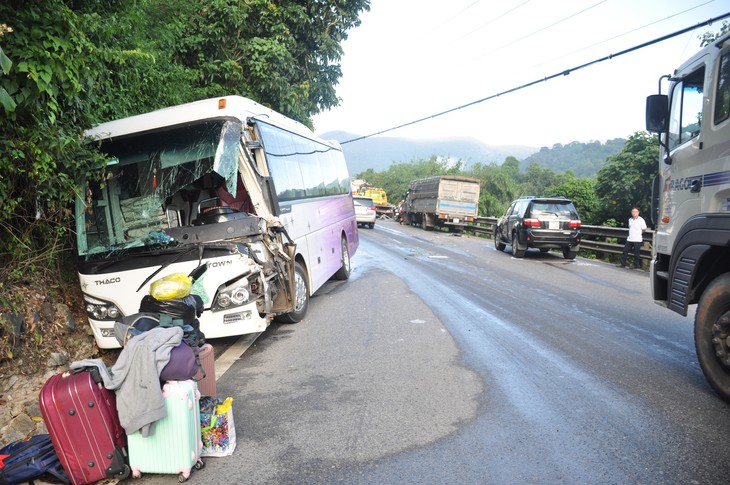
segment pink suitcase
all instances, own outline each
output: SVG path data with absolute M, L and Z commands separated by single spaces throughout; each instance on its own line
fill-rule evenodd
M 127 464 L 126 435 L 120 424 L 117 412 L 115 394 L 103 387 L 102 381 L 96 369 L 54 375 L 46 381 L 39 395 L 39 402 L 41 413 L 62 466 L 69 476 L 74 485 L 90 484 L 109 477 L 124 479 L 129 475 L 130 469 Z
M 213 346 L 206 343 L 199 349 L 199 358 L 201 366 L 203 370 L 198 372 L 194 377 L 197 382 L 199 391 L 202 396 L 216 396 L 215 356 Z M 205 372 L 205 376 L 203 376 L 203 372 Z

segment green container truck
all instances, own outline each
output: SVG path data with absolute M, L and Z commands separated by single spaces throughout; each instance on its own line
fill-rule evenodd
M 479 180 L 461 176 L 444 175 L 415 180 L 410 182 L 403 206 L 403 219 L 406 224 L 419 225 L 425 230 L 431 230 L 435 227 L 445 227 L 458 230 L 464 222 L 471 222 L 478 214 L 478 207 L 480 188 Z

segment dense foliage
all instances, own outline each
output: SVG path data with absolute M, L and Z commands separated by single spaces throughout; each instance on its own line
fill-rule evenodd
M 585 143 L 576 141 L 566 144 L 555 144 L 551 148 L 543 147 L 536 153 L 526 158 L 522 163 L 521 167 L 528 167 L 532 164 L 537 164 L 544 168 L 550 169 L 555 172 L 563 172 L 570 171 L 577 177 L 593 177 L 603 165 L 607 157 L 614 155 L 622 149 L 626 141 L 620 138 L 609 140 L 604 143 L 593 141 Z
M 334 88 L 340 76 L 341 45 L 349 29 L 359 24 L 359 12 L 369 9 L 369 0 L 247 0 L 138 0 L 131 2 L 116 0 L 6 0 L 0 4 L 0 248 L 0 264 L 22 274 L 33 268 L 54 268 L 62 251 L 69 248 L 70 208 L 78 193 L 74 181 L 104 163 L 92 148 L 81 142 L 81 132 L 96 123 L 190 101 L 222 95 L 242 94 L 309 125 L 312 115 L 339 103 Z
M 596 193 L 599 199 L 599 218 L 608 225 L 613 225 L 613 221 L 619 221 L 618 225 L 623 225 L 630 216 L 631 207 L 637 207 L 649 222 L 651 200 L 652 182 L 657 173 L 657 162 L 660 156 L 657 136 L 639 132 L 632 135 L 627 142 L 623 150 L 618 154 L 609 158 L 596 177 Z

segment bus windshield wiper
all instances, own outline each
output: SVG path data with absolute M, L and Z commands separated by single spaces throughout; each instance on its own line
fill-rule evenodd
M 145 279 L 138 288 L 137 291 L 138 293 L 142 287 L 161 271 L 172 263 L 176 262 L 184 256 L 190 253 L 197 248 L 202 252 L 204 246 L 192 245 L 181 251 L 175 255 L 175 257 L 169 260 L 164 263 L 156 270 Z

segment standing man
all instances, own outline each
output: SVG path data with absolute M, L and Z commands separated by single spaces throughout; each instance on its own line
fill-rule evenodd
M 628 224 L 629 234 L 623 250 L 620 264 L 617 266 L 626 267 L 627 261 L 627 256 L 630 248 L 633 248 L 634 262 L 631 268 L 636 269 L 641 267 L 640 254 L 640 250 L 642 245 L 643 239 L 642 235 L 643 231 L 647 229 L 647 226 L 644 219 L 639 216 L 639 209 L 635 207 L 630 211 L 632 216 L 629 220 Z

